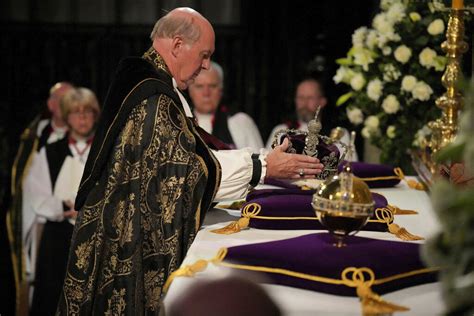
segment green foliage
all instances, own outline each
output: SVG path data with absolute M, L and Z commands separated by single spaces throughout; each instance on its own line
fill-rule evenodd
M 441 226 L 440 233 L 428 240 L 423 250 L 424 259 L 432 266 L 442 267 L 440 275 L 444 300 L 446 304 L 446 315 L 474 315 L 474 309 L 474 184 L 462 186 L 452 184 L 445 180 L 439 180 L 432 188 L 431 193 L 433 205 Z M 437 158 L 445 163 L 460 162 L 464 165 L 466 178 L 474 176 L 474 91 L 474 82 L 471 82 L 470 95 L 466 102 L 466 109 L 461 118 L 460 130 L 455 142 L 441 151 Z

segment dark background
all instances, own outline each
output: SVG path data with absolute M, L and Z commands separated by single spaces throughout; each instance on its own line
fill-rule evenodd
M 223 66 L 225 73 L 225 98 L 238 110 L 246 112 L 254 118 L 265 140 L 273 126 L 293 111 L 293 97 L 295 81 L 307 73 L 317 73 L 330 79 L 335 72 L 334 59 L 344 56 L 351 45 L 351 34 L 356 27 L 369 24 L 377 1 L 363 1 L 364 5 L 356 1 L 281 1 L 209 0 L 205 1 L 107 0 L 3 0 L 0 6 L 0 43 L 2 76 L 5 80 L 1 94 L 2 125 L 7 127 L 10 150 L 15 152 L 18 136 L 35 114 L 44 108 L 50 85 L 61 80 L 69 80 L 75 84 L 90 87 L 103 100 L 115 68 L 121 58 L 130 55 L 141 55 L 151 44 L 148 37 L 155 21 L 166 11 L 178 6 L 191 6 L 199 11 L 213 23 L 216 33 L 216 49 L 213 59 Z M 330 97 L 334 87 L 328 86 Z
M 49 89 L 55 82 L 66 80 L 78 85 L 92 88 L 102 103 L 115 68 L 122 57 L 141 54 L 151 45 L 149 35 L 156 20 L 170 10 L 180 6 L 190 6 L 201 12 L 214 25 L 216 34 L 216 48 L 213 59 L 223 66 L 225 73 L 225 100 L 237 110 L 245 112 L 252 116 L 260 129 L 264 142 L 272 128 L 294 112 L 293 97 L 296 81 L 309 73 L 326 79 L 329 102 L 334 103 L 337 94 L 331 79 L 336 70 L 335 59 L 344 56 L 351 45 L 351 35 L 355 28 L 369 24 L 378 4 L 377 0 L 353 1 L 308 1 L 189 0 L 1 0 L 0 5 L 0 73 L 3 83 L 0 87 L 0 194 L 4 202 L 0 209 L 0 250 L 0 279 L 4 293 L 0 293 L 4 314 L 8 314 L 8 303 L 13 300 L 9 279 L 10 272 L 4 221 L 8 198 L 9 171 L 18 147 L 20 134 L 32 119 L 41 111 L 45 110 Z

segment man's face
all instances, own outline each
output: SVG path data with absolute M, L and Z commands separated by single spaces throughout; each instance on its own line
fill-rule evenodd
M 200 38 L 194 44 L 183 44 L 177 57 L 177 73 L 175 77 L 179 88 L 183 90 L 193 83 L 195 79 L 199 74 L 202 69 L 209 69 L 210 63 L 210 58 L 214 51 L 214 33 L 212 29 L 203 26 L 201 29 L 202 30 Z
M 215 69 L 211 68 L 210 70 L 204 70 L 195 78 L 194 83 L 189 86 L 189 90 L 190 96 L 193 101 L 196 110 L 201 113 L 205 114 L 214 113 L 219 105 L 222 95 L 222 91 L 220 79 L 218 74 Z
M 318 107 L 324 107 L 327 101 L 321 94 L 320 87 L 318 83 L 313 81 L 304 81 L 298 85 L 295 97 L 295 102 L 297 115 L 298 119 L 304 122 L 308 122 L 313 119 L 315 114 Z
M 89 136 L 93 129 L 96 119 L 96 114 L 92 108 L 83 105 L 79 105 L 73 109 L 69 113 L 67 117 L 67 122 L 71 130 L 81 137 L 85 137 Z
M 60 106 L 60 102 L 61 98 L 72 88 L 70 86 L 64 85 L 59 88 L 54 92 L 49 97 L 47 102 L 48 108 L 51 113 L 52 117 L 57 121 L 62 121 L 62 116 Z

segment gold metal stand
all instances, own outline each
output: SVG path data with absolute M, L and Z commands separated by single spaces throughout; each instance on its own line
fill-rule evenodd
M 413 166 L 427 186 L 431 184 L 433 177 L 439 173 L 442 166 L 438 166 L 434 159 L 434 155 L 440 150 L 453 141 L 456 136 L 458 128 L 458 114 L 463 105 L 463 98 L 459 91 L 458 86 L 460 80 L 462 76 L 461 63 L 462 56 L 468 49 L 468 44 L 464 40 L 465 29 L 464 26 L 464 18 L 465 10 L 457 9 L 451 9 L 446 35 L 447 39 L 442 43 L 441 47 L 446 53 L 448 59 L 446 69 L 442 77 L 442 84 L 446 88 L 446 92 L 436 100 L 436 105 L 443 110 L 441 118 L 428 123 L 428 127 L 432 130 L 431 136 L 423 141 L 421 145 L 421 150 L 412 152 L 412 156 Z

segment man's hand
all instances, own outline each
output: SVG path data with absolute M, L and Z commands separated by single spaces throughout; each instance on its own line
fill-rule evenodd
M 274 150 L 269 153 L 266 158 L 267 166 L 267 171 L 266 176 L 268 177 L 294 179 L 306 179 L 315 178 L 315 175 L 321 173 L 323 166 L 317 158 L 304 155 L 294 154 L 290 154 L 285 152 L 288 147 L 288 140 L 286 137 L 284 141 L 281 145 L 274 148 Z
M 66 201 L 64 201 L 64 202 L 69 209 L 70 210 L 65 211 L 63 214 L 65 218 L 76 218 L 78 213 L 74 208 L 74 204 L 72 201 L 68 200 Z

